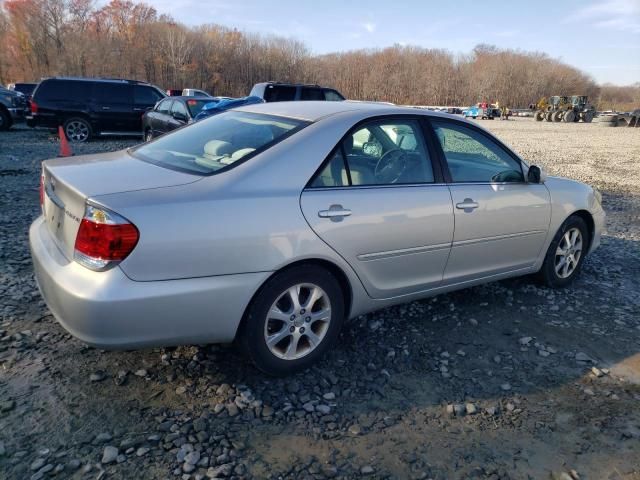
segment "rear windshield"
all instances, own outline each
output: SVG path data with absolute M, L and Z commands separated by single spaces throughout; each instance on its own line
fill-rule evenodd
M 217 101 L 210 98 L 206 99 L 192 99 L 185 101 L 192 118 L 195 118 L 200 111 L 202 110 L 204 106 L 210 103 L 217 103 Z
M 165 135 L 151 142 L 132 149 L 131 154 L 145 161 L 165 167 L 196 174 L 209 175 L 232 168 L 236 165 L 267 149 L 306 126 L 308 122 L 282 117 L 235 111 L 227 111 Z

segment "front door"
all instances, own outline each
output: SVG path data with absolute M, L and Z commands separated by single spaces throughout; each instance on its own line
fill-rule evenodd
M 317 234 L 353 267 L 372 298 L 387 298 L 429 289 L 440 285 L 450 249 L 453 232 L 453 210 L 449 190 L 434 174 L 431 157 L 424 141 L 419 120 L 395 116 L 364 124 L 355 128 L 334 151 L 326 164 L 303 192 L 301 199 L 301 208 L 308 223 Z
M 448 171 L 455 218 L 455 229 L 451 253 L 444 275 L 444 284 L 453 284 L 503 273 L 529 269 L 538 259 L 547 235 L 551 213 L 549 192 L 543 184 L 526 183 L 521 162 L 505 148 L 479 129 L 456 121 L 432 120 L 432 125 L 437 136 Z

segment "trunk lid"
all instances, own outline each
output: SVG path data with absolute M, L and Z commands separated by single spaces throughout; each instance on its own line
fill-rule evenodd
M 187 184 L 203 179 L 201 176 L 179 172 L 144 162 L 133 157 L 124 151 L 111 153 L 69 158 L 54 159 L 43 162 L 44 190 L 43 212 L 49 231 L 59 248 L 69 260 L 73 259 L 74 247 L 78 229 L 84 215 L 86 202 L 91 197 L 138 190 L 153 189 Z

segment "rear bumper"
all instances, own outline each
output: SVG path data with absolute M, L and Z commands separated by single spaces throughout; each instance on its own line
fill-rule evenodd
M 101 348 L 116 349 L 208 343 L 225 343 L 233 340 L 246 306 L 254 293 L 268 276 L 268 272 L 165 281 L 141 282 L 131 281 L 118 266 L 105 272 L 94 272 L 64 257 L 52 240 L 43 218 L 39 217 L 32 225 L 29 232 L 31 253 L 37 282 L 45 302 L 60 324 L 73 335 L 84 342 Z
M 16 108 L 9 108 L 7 109 L 14 123 L 15 122 L 19 122 L 25 120 L 26 114 L 26 109 L 23 107 L 20 107 Z

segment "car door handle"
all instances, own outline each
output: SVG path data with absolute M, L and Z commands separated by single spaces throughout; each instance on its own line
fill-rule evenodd
M 318 212 L 318 216 L 322 218 L 329 218 L 333 221 L 341 221 L 343 217 L 351 216 L 352 211 L 344 208 L 340 205 L 331 205 L 328 210 L 322 210 Z
M 463 210 L 468 213 L 472 212 L 475 209 L 479 207 L 478 203 L 469 198 L 465 198 L 464 201 L 456 204 L 456 208 L 459 209 Z

